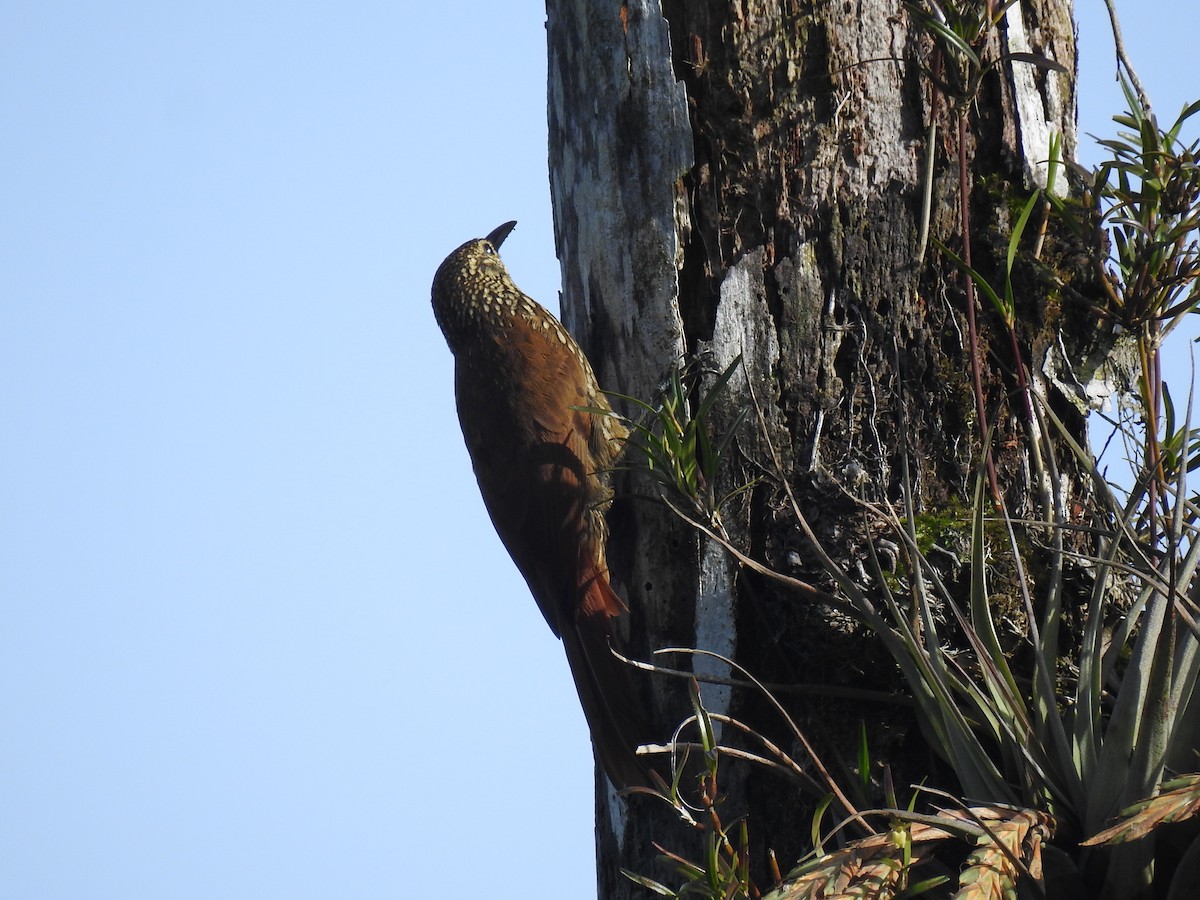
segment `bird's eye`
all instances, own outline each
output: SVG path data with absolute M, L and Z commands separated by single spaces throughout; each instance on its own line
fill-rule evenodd
M 495 255 L 496 253 L 495 249 L 490 242 L 484 241 L 484 252 L 489 255 Z

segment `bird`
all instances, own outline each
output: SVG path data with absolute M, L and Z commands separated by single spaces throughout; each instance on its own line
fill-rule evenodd
M 605 514 L 613 496 L 609 474 L 620 458 L 628 431 L 613 412 L 582 349 L 554 315 L 516 287 L 498 251 L 517 223 L 512 220 L 456 248 L 439 266 L 432 285 L 433 313 L 454 357 L 455 398 L 462 432 L 483 501 L 499 537 L 519 570 L 552 632 L 561 639 L 597 757 L 608 778 L 618 790 L 654 786 L 649 767 L 635 752 L 649 734 L 649 719 L 626 665 L 612 654 L 616 620 L 628 610 L 610 584 L 606 556 L 608 528 Z

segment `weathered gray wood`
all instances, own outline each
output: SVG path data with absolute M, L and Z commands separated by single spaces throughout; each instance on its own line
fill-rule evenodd
M 680 180 L 691 164 L 692 141 L 685 94 L 672 69 L 667 24 L 655 2 L 634 2 L 627 5 L 570 0 L 547 3 L 549 160 L 557 250 L 562 266 L 564 321 L 596 361 L 598 378 L 604 387 L 632 396 L 651 397 L 661 377 L 685 350 L 677 268 L 689 223 Z M 662 510 L 636 510 L 618 499 L 609 521 L 624 534 L 609 557 L 616 588 L 632 607 L 633 634 L 628 646 L 644 657 L 662 632 L 645 633 L 645 623 L 669 621 L 676 606 L 689 616 L 696 588 L 696 552 L 694 536 Z M 597 830 L 600 896 L 614 896 L 631 884 L 619 875 L 619 860 L 628 846 L 631 859 L 641 858 L 647 832 L 644 816 L 631 820 L 628 803 L 616 797 L 604 777 L 597 777 Z M 667 722 L 666 703 L 659 701 L 660 721 Z

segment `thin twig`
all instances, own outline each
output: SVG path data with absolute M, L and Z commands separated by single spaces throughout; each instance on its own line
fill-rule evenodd
M 665 648 L 655 652 L 659 654 L 680 653 L 709 657 L 722 662 L 740 672 L 758 688 L 763 696 L 788 725 L 793 735 L 801 745 L 826 784 L 846 812 L 859 820 L 867 832 L 872 831 L 861 819 L 854 804 L 843 792 L 795 721 L 782 704 L 745 667 L 722 655 L 711 651 L 689 648 Z
M 850 609 L 844 601 L 803 581 L 781 573 L 766 566 L 743 553 L 727 539 L 677 506 L 668 498 L 664 496 L 661 501 L 681 519 L 720 545 L 744 566 L 757 573 L 771 579 L 800 593 L 838 609 L 850 613 Z
M 783 693 L 838 698 L 856 701 L 879 703 L 890 707 L 899 706 L 913 707 L 912 697 L 905 695 L 822 684 L 791 684 L 768 682 L 760 683 L 773 693 Z M 756 686 L 747 680 L 705 673 L 699 673 L 676 669 L 630 658 L 610 647 L 610 652 L 624 663 L 640 670 L 665 676 L 696 680 L 705 683 L 744 689 Z
M 1105 0 L 1105 4 L 1109 14 L 1118 66 L 1124 69 L 1139 96 L 1139 100 L 1147 113 L 1151 112 L 1151 107 L 1148 95 L 1131 64 L 1128 54 L 1124 45 L 1122 34 L 1113 0 Z
M 721 755 L 730 757 L 757 764 L 773 770 L 780 775 L 802 785 L 821 796 L 820 787 L 810 776 L 805 775 L 801 769 L 793 769 L 780 763 L 749 751 L 722 745 L 719 749 Z M 691 741 L 673 741 L 671 745 L 644 745 L 648 754 L 665 754 L 680 749 L 704 752 L 703 743 Z M 684 724 L 696 720 L 694 716 L 686 720 Z

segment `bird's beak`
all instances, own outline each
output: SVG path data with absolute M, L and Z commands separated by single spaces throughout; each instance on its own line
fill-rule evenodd
M 517 223 L 516 221 L 509 221 L 499 226 L 487 235 L 486 239 L 494 248 L 498 250 L 503 242 L 515 227 Z

